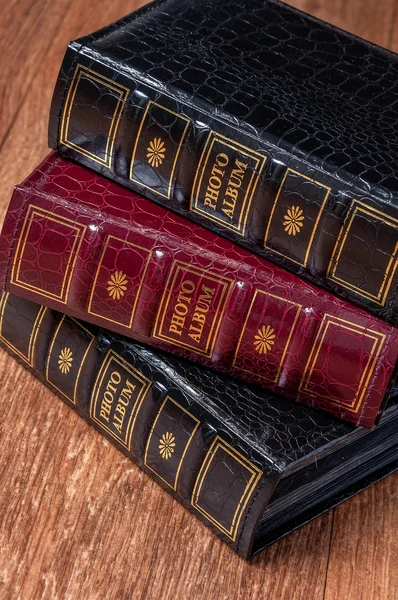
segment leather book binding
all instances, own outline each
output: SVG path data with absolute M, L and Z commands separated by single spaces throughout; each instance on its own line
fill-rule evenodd
M 67 161 L 53 153 L 15 190 L 6 216 L 0 241 L 0 285 L 2 289 L 49 307 L 227 373 L 304 403 L 330 412 L 353 423 L 371 428 L 379 416 L 393 377 L 398 353 L 398 329 L 355 306 L 165 209 L 83 167 Z
M 10 294 L 1 294 L 0 311 L 0 345 L 17 358 L 65 402 L 132 460 L 242 557 L 248 559 L 267 545 L 396 469 L 398 465 L 397 423 L 398 417 L 398 388 L 394 390 L 380 424 L 372 431 L 354 427 L 335 418 L 257 388 L 235 382 L 215 372 L 153 350 L 128 339 Z
M 69 43 L 53 97 L 49 133 L 50 146 L 64 154 L 272 261 L 361 306 L 395 325 L 398 319 L 398 178 L 397 174 L 398 102 L 398 56 L 274 0 L 158 0 L 93 34 Z

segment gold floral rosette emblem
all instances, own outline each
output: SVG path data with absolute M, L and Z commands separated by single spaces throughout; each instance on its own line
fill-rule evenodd
M 127 289 L 128 280 L 125 274 L 121 271 L 117 271 L 111 275 L 110 279 L 107 283 L 108 287 L 107 288 L 109 295 L 113 300 L 120 300 L 124 295 Z
M 273 344 L 274 346 L 276 336 L 273 328 L 268 325 L 268 326 L 263 325 L 258 331 L 257 335 L 255 337 L 254 345 L 255 349 L 260 355 L 265 354 L 272 349 Z
M 147 149 L 147 158 L 149 163 L 152 167 L 157 168 L 161 165 L 165 157 L 166 148 L 164 143 L 161 138 L 154 138 L 150 143 Z
M 176 444 L 175 443 L 175 439 L 174 435 L 169 432 L 162 435 L 160 440 L 159 447 L 159 451 L 162 458 L 166 460 L 170 458 L 174 452 Z
M 287 214 L 284 217 L 285 221 L 283 223 L 285 231 L 289 236 L 293 235 L 294 236 L 299 233 L 303 225 L 304 220 L 303 211 L 298 207 L 293 206 L 287 210 Z
M 61 352 L 59 355 L 58 360 L 58 366 L 60 370 L 63 374 L 68 374 L 71 369 L 73 360 L 73 356 L 72 352 L 70 348 L 65 347 Z

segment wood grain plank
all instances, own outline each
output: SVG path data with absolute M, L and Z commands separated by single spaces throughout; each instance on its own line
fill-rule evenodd
M 0 149 L 0 179 L 3 184 L 0 190 L 0 219 L 2 219 L 11 194 L 13 185 L 25 178 L 48 152 L 47 139 L 48 116 L 54 86 L 68 41 L 84 35 L 113 21 L 145 4 L 147 0 L 133 0 L 127 1 L 117 0 L 101 5 L 101 11 L 98 10 L 98 2 L 94 0 L 86 0 L 82 3 L 77 0 L 69 1 L 68 18 L 64 20 L 57 33 L 53 38 L 45 58 L 38 63 L 35 75 L 30 84 L 29 91 L 23 103 L 19 108 L 17 115 L 9 115 L 11 128 L 6 139 Z M 52 4 L 61 6 L 65 0 L 51 0 Z M 19 45 L 24 45 L 23 30 L 19 36 Z M 25 66 L 21 58 L 20 70 L 23 76 Z M 43 33 L 38 31 L 39 36 Z
M 165 599 L 266 598 L 272 600 L 390 599 L 393 587 L 397 582 L 393 568 L 397 558 L 397 542 L 393 535 L 398 504 L 396 495 L 397 477 L 392 477 L 271 547 L 249 564 L 238 558 L 208 530 L 129 461 L 3 352 L 0 356 L 0 438 L 2 442 L 2 460 L 0 466 L 0 598 L 45 599 Z M 28 79 L 35 73 L 25 100 L 16 113 L 7 108 L 6 127 L 11 129 L 0 153 L 0 211 L 4 212 L 13 184 L 23 179 L 47 151 L 47 116 L 53 87 L 67 41 L 102 26 L 144 3 L 139 1 L 102 3 L 92 0 L 68 2 L 68 15 L 53 38 L 45 60 L 34 69 L 34 60 L 42 51 L 34 37 L 43 33 L 40 23 L 32 25 L 33 34 L 28 39 L 25 28 L 12 25 L 13 18 L 2 15 L 3 32 L 13 27 L 17 45 L 26 46 L 15 59 L 13 70 Z M 394 0 L 357 0 L 329 2 L 325 0 L 296 0 L 290 3 L 381 44 L 387 44 L 394 17 Z M 12 1 L 13 11 L 40 10 L 32 0 Z M 51 0 L 51 14 L 60 15 L 65 0 Z M 349 577 L 342 578 L 348 567 L 362 596 L 356 595 Z
M 398 52 L 398 31 L 397 27 L 398 23 L 398 6 L 396 2 L 395 6 L 395 10 L 390 22 L 390 40 L 388 46 L 389 48 L 395 52 Z
M 94 600 L 132 598 L 136 600 L 190 598 L 233 598 L 264 597 L 270 600 L 292 600 L 292 575 L 300 573 L 306 584 L 295 596 L 295 600 L 322 599 L 332 514 L 327 515 L 269 549 L 249 564 L 238 557 L 214 535 L 50 392 L 44 388 L 1 350 L 0 355 L 0 408 L 3 418 L 0 425 L 3 452 L 0 476 L 0 549 L 0 597 L 29 599 L 86 598 Z
M 40 65 L 45 65 L 47 55 L 51 46 L 52 40 L 56 32 L 61 26 L 66 15 L 70 4 L 68 0 L 43 0 L 39 2 L 32 0 L 27 0 L 23 2 L 10 2 L 7 6 L 8 10 L 3 10 L 0 22 L 0 47 L 1 69 L 0 104 L 0 147 L 3 142 L 16 115 L 29 89 L 35 74 Z
M 371 599 L 398 600 L 398 543 L 397 539 L 398 523 L 398 473 L 390 477 L 355 497 L 335 510 L 335 514 L 326 589 L 325 600 L 367 600 Z
M 326 0 L 286 0 L 288 4 L 311 14 L 316 17 L 379 45 L 388 46 L 390 42 L 391 32 L 391 26 L 396 9 L 396 4 L 395 0 L 335 0 L 331 3 Z

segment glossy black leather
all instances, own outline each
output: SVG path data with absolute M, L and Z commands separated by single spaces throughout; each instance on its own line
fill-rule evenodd
M 7 293 L 1 301 L 0 345 L 15 356 L 63 400 L 135 462 L 242 556 L 251 558 L 257 527 L 276 484 L 283 473 L 289 466 L 316 453 L 319 461 L 332 445 L 342 443 L 347 436 L 359 436 L 361 430 L 322 413 L 233 380 L 170 355 L 158 352 L 115 334 L 75 320 Z M 113 373 L 112 385 L 97 397 L 104 400 L 105 419 L 112 413 L 105 408 L 113 388 L 132 388 L 133 381 L 139 389 L 140 380 L 151 384 L 138 407 L 134 424 L 125 444 L 115 428 L 105 421 L 93 407 L 96 401 L 97 377 L 112 354 L 116 359 L 108 373 Z M 243 485 L 252 472 L 255 480 L 249 500 L 241 515 L 234 540 L 223 531 L 219 524 L 226 523 L 235 509 Z M 192 498 L 209 456 L 214 458 L 206 476 L 202 478 L 202 500 L 213 514 L 211 519 L 193 505 Z M 164 461 L 160 453 L 162 432 L 173 433 L 175 440 L 170 455 Z M 395 410 L 398 399 L 398 388 L 394 388 L 382 422 Z M 127 396 L 125 391 L 119 395 L 129 415 L 134 410 L 125 400 Z M 129 387 L 124 377 L 121 387 L 115 371 L 128 373 Z M 313 509 L 311 519 L 325 509 L 324 505 Z M 188 448 L 185 457 L 173 464 L 175 457 L 181 457 L 182 447 Z M 225 448 L 220 450 L 214 444 L 217 439 Z M 329 505 L 342 499 L 340 495 L 337 499 L 329 498 Z M 178 464 L 181 468 L 177 482 L 175 477 Z M 284 535 L 290 530 L 285 527 L 279 534 Z M 158 436 L 152 445 L 147 441 Z M 296 520 L 289 528 L 299 526 Z
M 71 43 L 64 59 L 53 100 L 50 122 L 50 145 L 70 157 L 127 186 L 323 286 L 396 324 L 398 315 L 396 256 L 398 240 L 398 180 L 396 162 L 398 147 L 398 69 L 397 56 L 274 0 L 158 0 L 101 31 Z M 256 151 L 267 158 L 251 207 L 247 230 L 244 236 L 190 209 L 189 204 L 196 169 L 210 129 L 220 133 Z M 170 198 L 160 197 L 161 182 L 151 170 L 152 188 L 143 182 L 147 175 L 130 180 L 130 167 L 136 139 L 143 115 L 149 99 L 191 120 L 177 165 Z M 105 167 L 87 154 L 104 152 L 104 127 L 109 129 L 111 97 L 100 82 L 85 83 L 74 98 L 75 113 L 70 135 L 75 147 L 62 143 L 62 110 L 71 98 L 70 86 L 77 64 L 93 70 L 126 89 L 112 158 Z M 288 238 L 281 223 L 291 202 L 303 210 L 309 230 Z M 271 209 L 288 168 L 300 173 L 300 182 L 289 180 L 277 223 L 267 238 L 266 228 L 271 219 Z M 315 232 L 306 266 L 294 262 L 302 262 L 323 197 L 315 197 L 309 178 L 331 188 Z M 156 126 L 159 137 L 176 145 L 181 137 L 175 122 L 159 120 Z M 349 221 L 359 201 L 362 212 L 352 228 Z M 351 234 L 340 255 L 345 231 L 350 227 Z M 146 159 L 144 153 L 139 159 L 141 172 Z M 389 287 L 384 286 L 384 273 Z

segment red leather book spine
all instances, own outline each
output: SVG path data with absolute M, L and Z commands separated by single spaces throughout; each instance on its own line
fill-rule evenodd
M 370 427 L 376 420 L 392 378 L 398 352 L 398 336 L 395 328 L 287 272 L 84 168 L 51 154 L 25 182 L 16 188 L 6 217 L 0 242 L 3 289 L 24 297 L 236 376 L 307 404 L 321 408 L 352 422 Z

